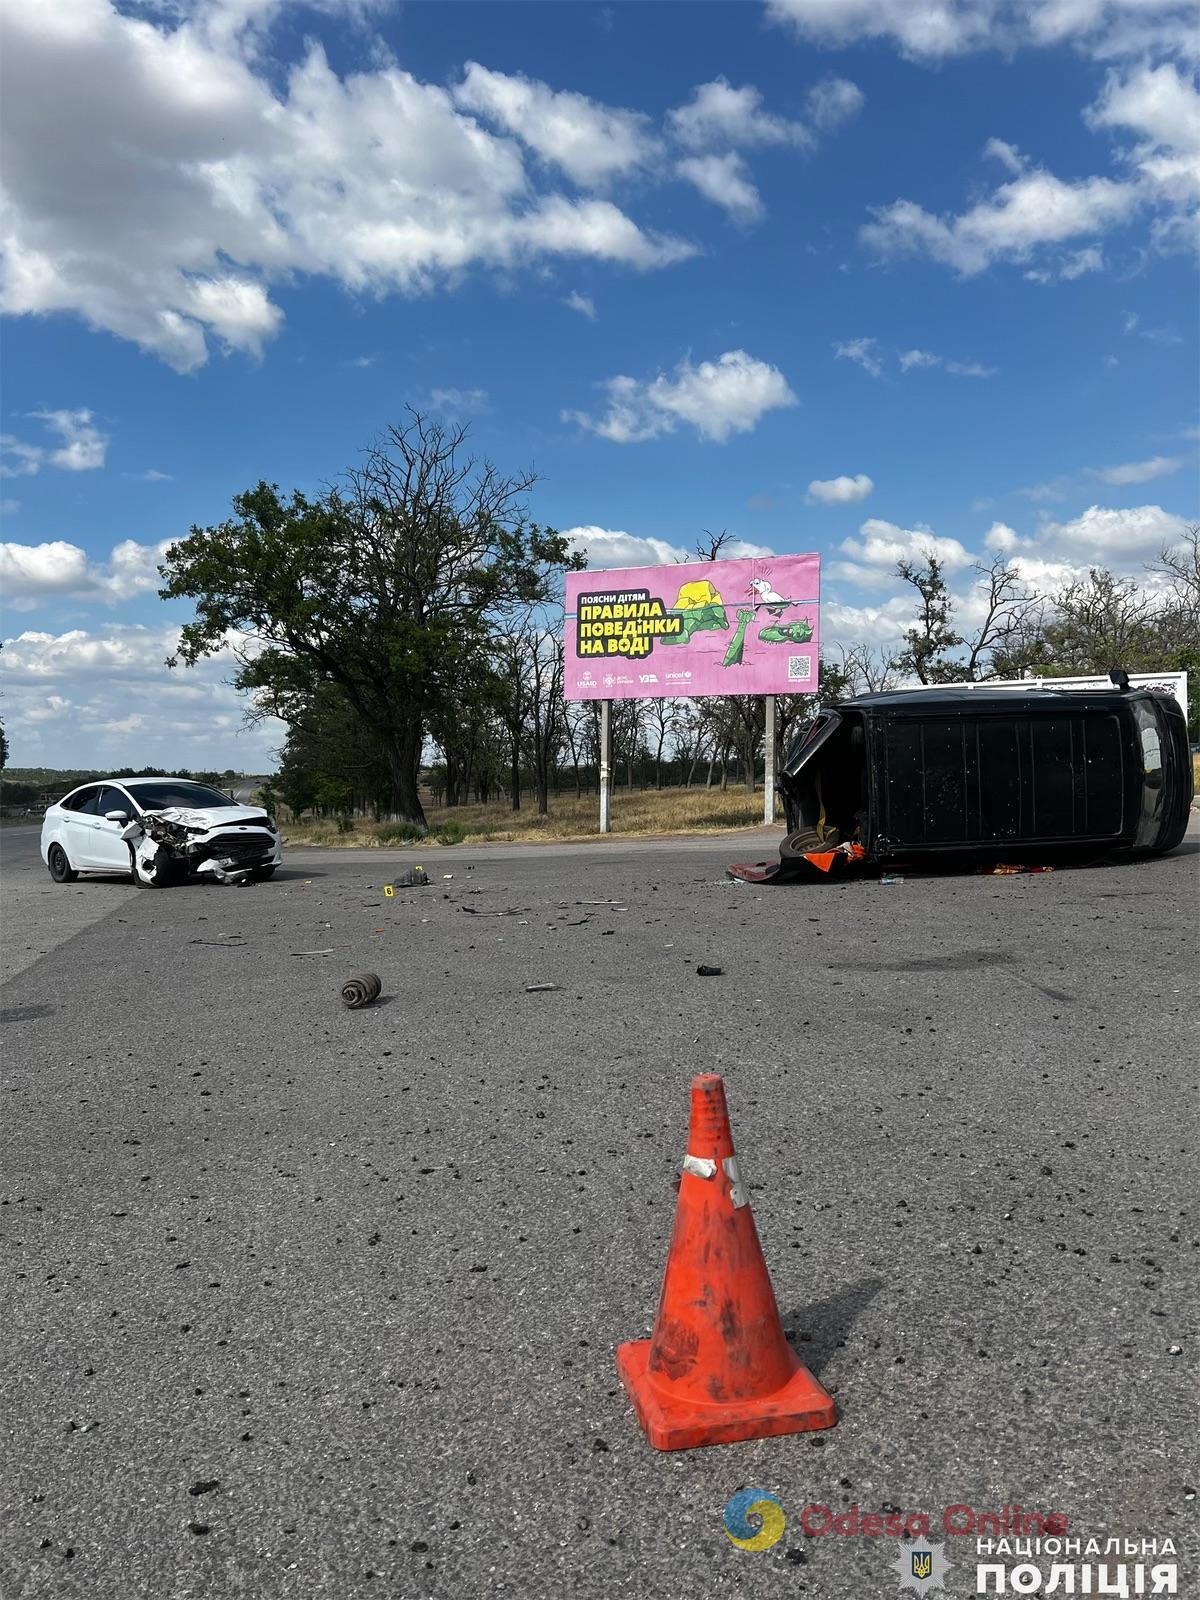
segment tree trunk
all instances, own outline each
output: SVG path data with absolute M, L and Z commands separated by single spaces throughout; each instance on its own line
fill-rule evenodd
M 422 734 L 419 723 L 415 722 L 396 731 L 390 730 L 382 736 L 391 776 L 391 820 L 410 823 L 425 831 L 427 823 L 419 795 L 418 776 Z
M 520 790 L 520 753 L 518 741 L 514 735 L 511 741 L 511 763 L 512 795 L 511 808 L 513 812 L 519 812 L 521 803 Z

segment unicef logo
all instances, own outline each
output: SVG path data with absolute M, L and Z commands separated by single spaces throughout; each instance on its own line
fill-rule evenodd
M 724 1510 L 724 1530 L 730 1541 L 741 1549 L 753 1551 L 767 1550 L 776 1544 L 785 1531 L 786 1521 L 780 1500 L 760 1488 L 747 1488 L 739 1491 L 730 1498 Z

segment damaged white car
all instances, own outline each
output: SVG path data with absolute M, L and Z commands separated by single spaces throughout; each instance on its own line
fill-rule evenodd
M 260 807 L 238 805 L 210 785 L 179 779 L 152 777 L 108 780 L 84 784 L 47 809 L 42 827 L 41 854 L 55 883 L 73 882 L 80 873 L 121 873 L 149 886 L 166 887 L 196 877 L 231 883 L 266 880 L 282 861 L 281 841 L 275 819 Z

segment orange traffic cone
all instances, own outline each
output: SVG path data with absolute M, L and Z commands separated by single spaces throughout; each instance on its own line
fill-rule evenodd
M 685 1155 L 675 1223 L 655 1326 L 650 1339 L 624 1343 L 617 1350 L 618 1371 L 653 1447 L 667 1451 L 828 1428 L 837 1420 L 834 1401 L 797 1358 L 786 1340 L 732 1142 L 722 1078 L 706 1073 L 693 1079 L 688 1151 Z

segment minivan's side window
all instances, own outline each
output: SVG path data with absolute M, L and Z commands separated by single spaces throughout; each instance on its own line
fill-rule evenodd
M 97 814 L 99 797 L 101 792 L 98 787 L 92 787 L 78 792 L 63 802 L 63 808 L 73 813 L 93 815 Z

